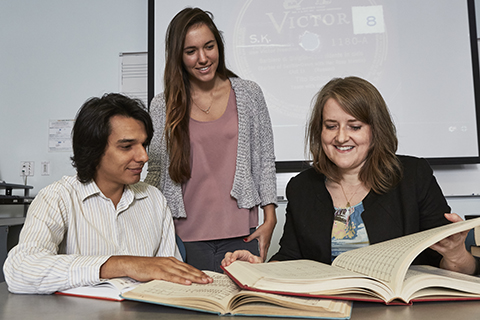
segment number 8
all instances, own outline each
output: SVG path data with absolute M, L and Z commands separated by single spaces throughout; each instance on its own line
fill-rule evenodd
M 374 16 L 368 16 L 367 19 L 367 25 L 371 27 L 375 26 L 376 24 L 376 17 Z

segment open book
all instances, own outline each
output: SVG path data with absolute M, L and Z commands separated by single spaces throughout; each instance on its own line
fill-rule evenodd
M 122 277 L 120 278 L 105 279 L 99 283 L 92 286 L 85 286 L 69 289 L 62 291 L 56 292 L 56 294 L 76 296 L 109 300 L 113 300 L 120 301 L 124 300 L 120 295 L 125 292 L 134 288 L 142 283 L 128 277 Z
M 267 293 L 242 290 L 226 275 L 213 272 L 204 271 L 214 279 L 213 283 L 207 284 L 193 284 L 189 286 L 158 280 L 154 280 L 140 285 L 133 289 L 121 295 L 126 299 L 186 309 L 218 314 L 268 316 L 299 317 L 308 317 L 326 319 L 350 319 L 352 302 L 336 300 L 287 296 Z
M 303 260 L 253 264 L 241 261 L 237 261 L 225 268 L 226 273 L 244 289 L 277 293 L 365 301 L 376 301 L 388 304 L 409 303 L 413 301 L 480 300 L 480 278 L 428 266 L 410 266 L 414 259 L 426 248 L 451 235 L 480 225 L 480 218 L 447 225 L 342 253 L 330 265 L 308 260 Z

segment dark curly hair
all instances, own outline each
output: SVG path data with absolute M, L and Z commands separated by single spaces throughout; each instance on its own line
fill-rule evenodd
M 153 136 L 153 126 L 151 118 L 141 100 L 133 99 L 121 94 L 115 93 L 110 93 L 102 96 L 101 98 L 95 97 L 89 99 L 85 102 L 77 113 L 72 133 L 73 156 L 71 157 L 72 165 L 77 169 L 77 176 L 80 182 L 85 183 L 90 181 L 94 178 L 101 159 L 106 149 L 111 131 L 110 119 L 114 116 L 119 115 L 135 119 L 143 123 L 146 131 L 147 137 L 144 145 L 148 146 Z

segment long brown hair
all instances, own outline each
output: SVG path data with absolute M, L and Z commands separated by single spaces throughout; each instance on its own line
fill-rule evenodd
M 169 173 L 172 180 L 178 183 L 182 183 L 191 177 L 190 158 L 189 122 L 190 114 L 190 100 L 191 88 L 188 74 L 183 64 L 183 50 L 185 38 L 190 26 L 206 25 L 214 35 L 217 45 L 219 53 L 219 59 L 216 73 L 225 78 L 237 76 L 226 68 L 225 61 L 225 57 L 223 37 L 213 22 L 213 16 L 210 12 L 202 10 L 198 8 L 185 8 L 176 15 L 169 24 L 166 34 L 165 45 L 164 93 L 166 105 L 166 117 L 165 134 L 170 161 Z
M 328 99 L 332 98 L 341 106 L 344 111 L 363 123 L 370 125 L 372 133 L 372 139 L 366 160 L 359 173 L 359 179 L 368 187 L 377 193 L 384 193 L 392 189 L 402 178 L 403 170 L 400 162 L 395 154 L 398 146 L 398 141 L 396 135 L 396 129 L 384 100 L 376 88 L 366 80 L 357 77 L 333 78 L 317 93 L 315 102 L 307 128 L 306 137 L 312 158 L 314 168 L 336 183 L 341 180 L 341 175 L 337 167 L 326 155 L 322 147 L 321 138 L 323 127 L 323 109 Z

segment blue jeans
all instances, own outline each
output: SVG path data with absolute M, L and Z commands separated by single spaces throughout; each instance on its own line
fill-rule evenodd
M 247 243 L 242 240 L 247 236 L 242 236 L 242 237 L 223 239 L 204 241 L 184 242 L 186 253 L 186 262 L 200 270 L 208 270 L 223 273 L 223 271 L 220 267 L 222 261 L 226 253 L 244 249 L 250 251 L 251 253 L 260 256 L 259 251 L 258 240 L 255 239 Z M 257 230 L 254 228 L 250 228 L 250 234 Z

